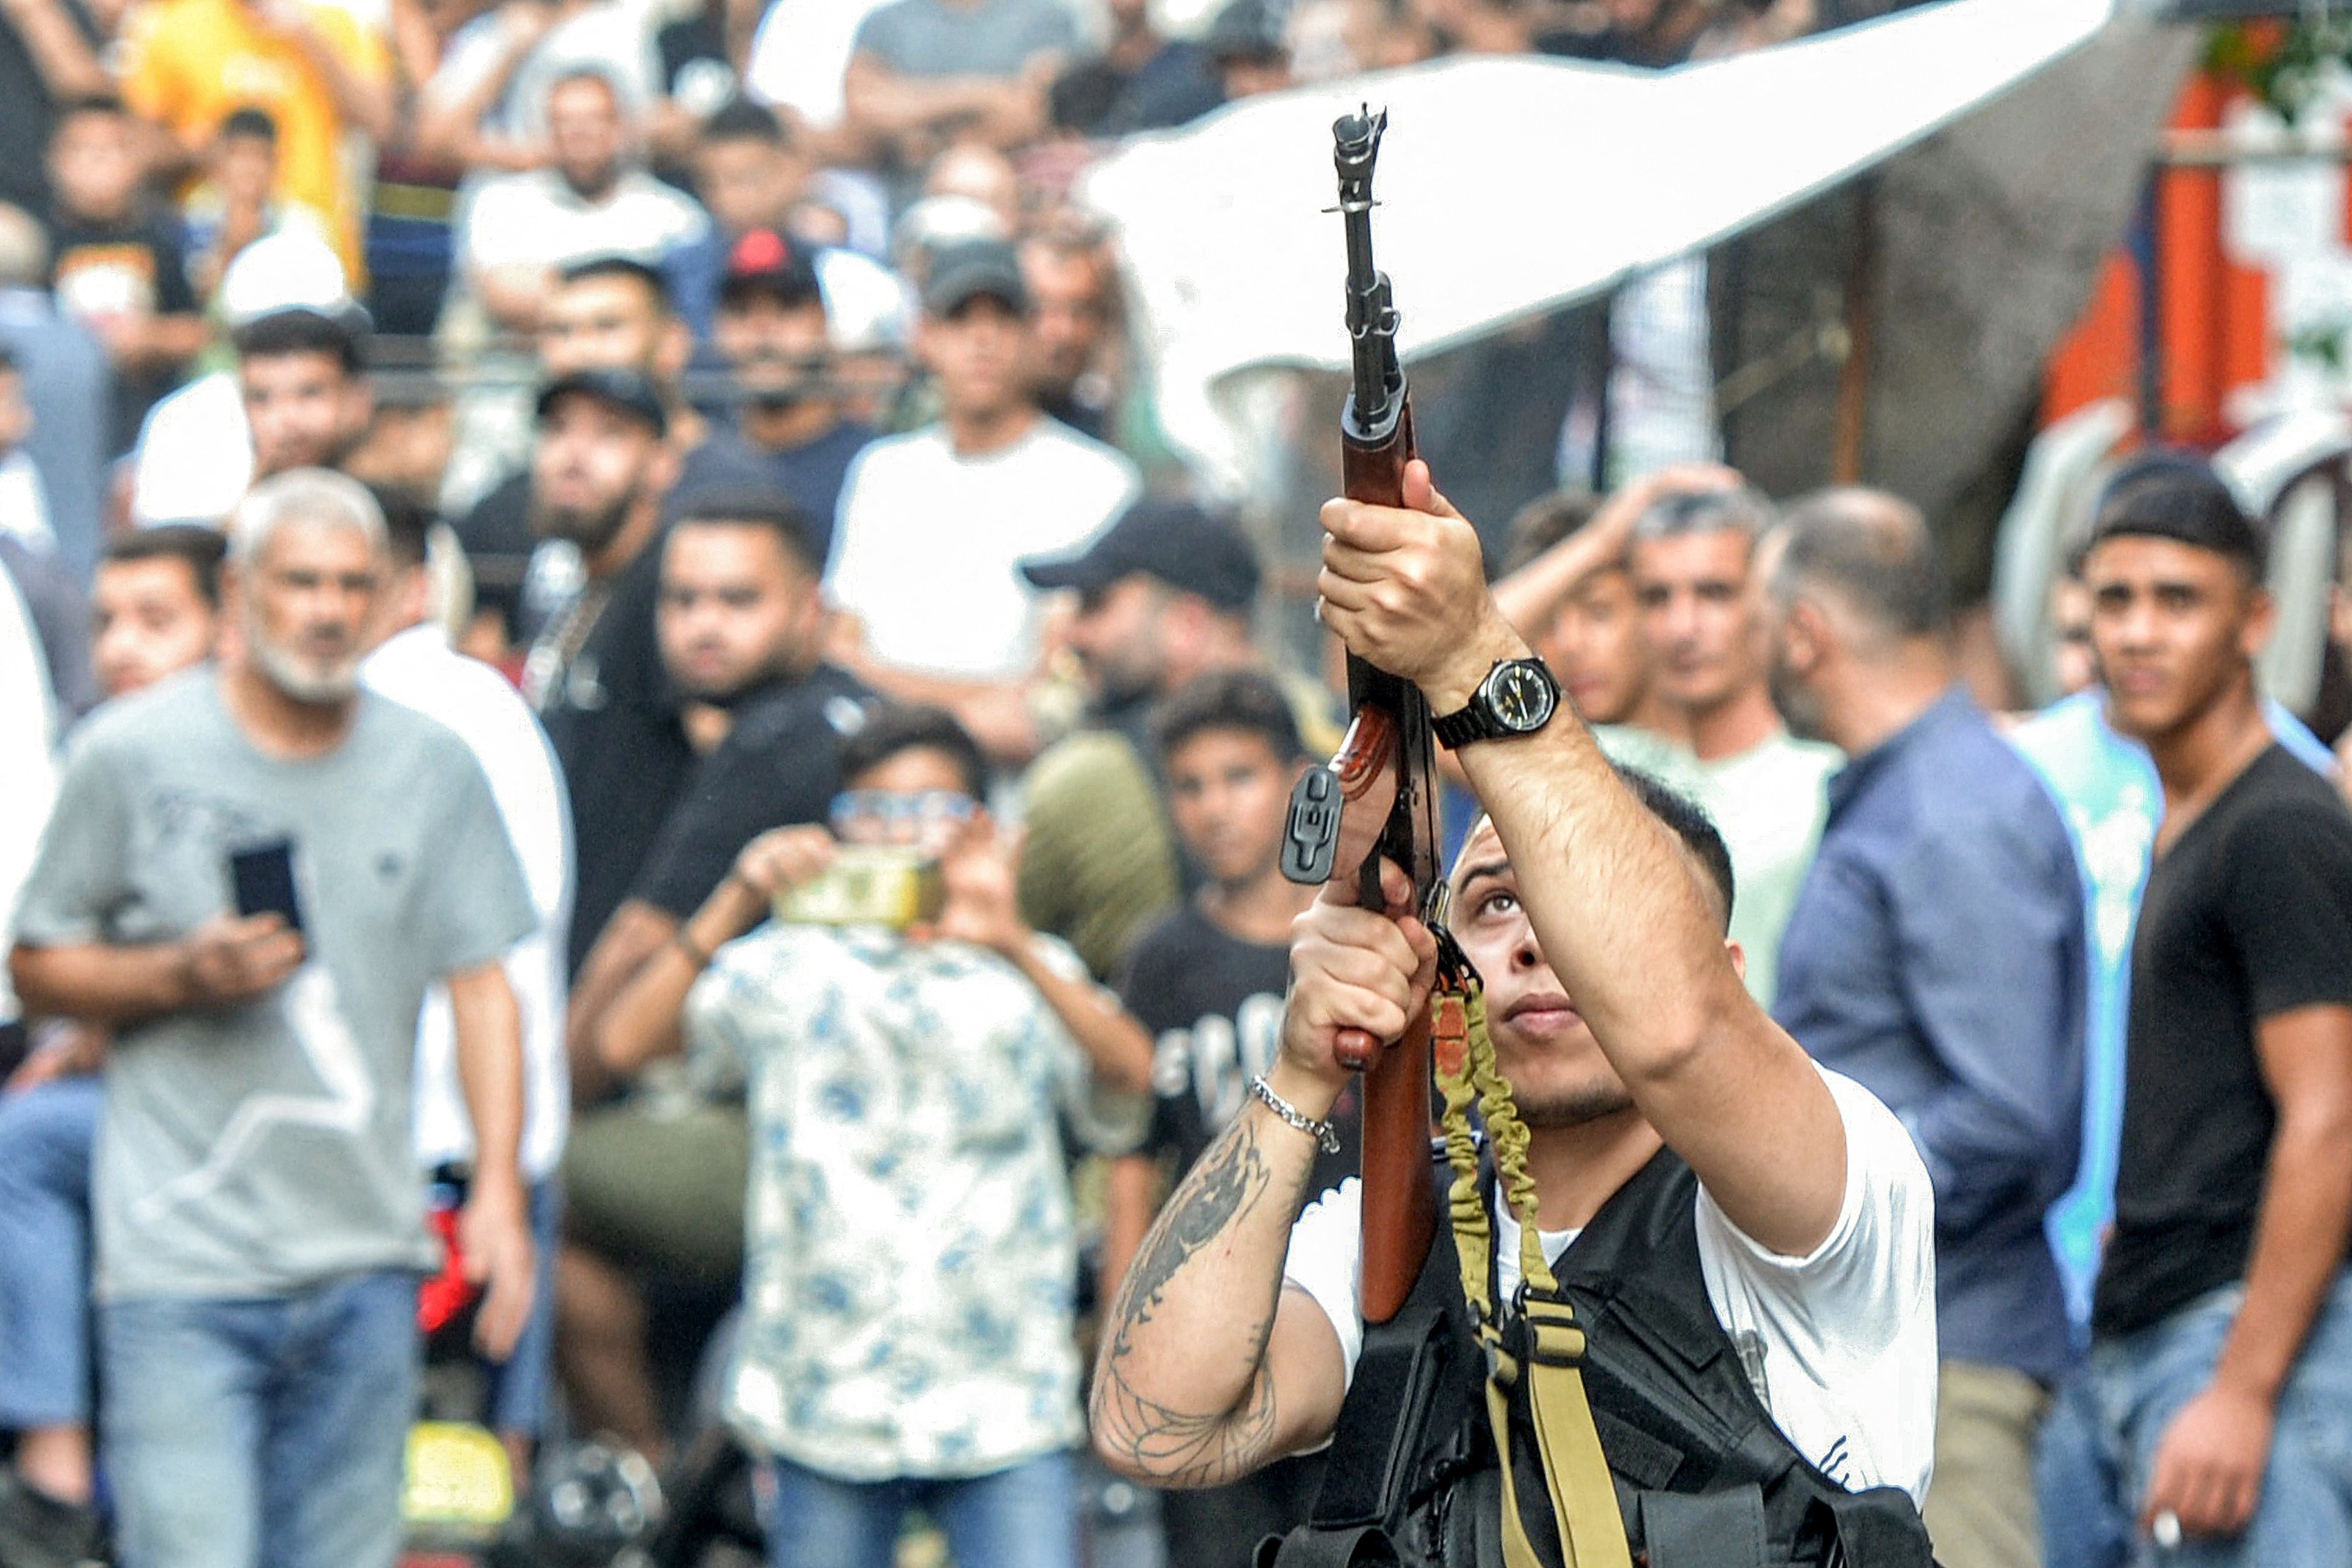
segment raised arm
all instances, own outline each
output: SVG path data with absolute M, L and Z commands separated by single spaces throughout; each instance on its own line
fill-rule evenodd
M 1305 1194 L 1318 1144 L 1253 1096 L 1231 1127 L 1195 1163 L 1152 1226 L 1112 1308 L 1092 1387 L 1091 1425 L 1096 1451 L 1116 1471 L 1167 1488 L 1221 1486 L 1277 1458 L 1311 1448 L 1330 1436 L 1345 1394 L 1343 1353 L 1328 1317 L 1303 1290 L 1285 1288 L 1282 1274 L 1294 1217 Z M 1402 1033 L 1410 1008 L 1425 1004 L 1435 947 L 1419 924 L 1335 903 L 1329 891 L 1294 925 L 1293 979 L 1280 1052 L 1266 1079 L 1273 1091 L 1307 1117 L 1327 1118 L 1349 1076 L 1334 1060 L 1333 1037 L 1344 1026 L 1391 1040 Z M 1402 896 L 1402 877 L 1391 868 L 1392 895 Z
M 1524 638 L 1534 638 L 1564 604 L 1574 597 L 1596 574 L 1622 564 L 1636 521 L 1665 495 L 1733 489 L 1741 482 L 1738 473 L 1719 466 L 1694 464 L 1663 468 L 1621 488 L 1606 500 L 1585 526 L 1549 547 L 1534 560 L 1494 584 L 1493 593 L 1500 615 Z
M 1580 721 L 1565 707 L 1534 735 L 1468 745 L 1457 756 L 1510 856 L 1529 917 L 1546 955 L 1643 1114 L 1695 1171 L 1725 1214 L 1753 1239 L 1786 1255 L 1808 1253 L 1830 1235 L 1843 1204 L 1846 1169 L 1843 1128 L 1833 1099 L 1804 1052 L 1748 997 L 1724 948 L 1719 924 L 1666 831 L 1626 788 Z M 1476 532 L 1433 488 L 1425 464 L 1407 468 L 1405 510 L 1337 500 L 1326 504 L 1320 616 L 1358 654 L 1417 683 L 1439 715 L 1464 708 L 1496 662 L 1528 653 L 1486 589 Z
M 1085 976 L 1066 973 L 1047 960 L 1037 935 L 1022 918 L 1017 904 L 1017 851 L 1001 842 L 985 818 L 976 821 L 941 861 L 947 898 L 933 934 L 986 946 L 1015 967 L 1036 991 L 1086 1054 L 1096 1079 L 1114 1089 L 1140 1093 L 1150 1089 L 1153 1047 L 1149 1033 L 1107 991 Z

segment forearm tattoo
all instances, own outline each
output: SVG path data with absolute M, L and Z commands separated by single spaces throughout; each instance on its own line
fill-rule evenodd
M 1134 1329 L 1152 1321 L 1171 1283 L 1195 1255 L 1213 1247 L 1266 1199 L 1275 1181 L 1257 1144 L 1253 1121 L 1244 1114 L 1200 1160 L 1155 1222 L 1113 1306 L 1113 1334 L 1093 1395 L 1098 1437 L 1145 1472 L 1176 1487 L 1222 1485 L 1249 1472 L 1263 1461 L 1276 1425 L 1276 1392 L 1263 1360 L 1274 1321 L 1274 1300 L 1269 1300 L 1246 1338 L 1248 1380 L 1237 1402 L 1212 1411 L 1182 1411 L 1140 1394 L 1128 1378 Z M 1278 1300 L 1279 1277 L 1271 1294 Z

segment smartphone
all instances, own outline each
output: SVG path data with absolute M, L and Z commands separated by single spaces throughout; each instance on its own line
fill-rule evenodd
M 239 916 L 249 917 L 270 911 L 279 914 L 291 931 L 301 932 L 304 927 L 295 885 L 292 842 L 287 838 L 250 846 L 232 852 L 229 860 L 236 908 Z
M 944 889 L 939 866 L 910 848 L 893 846 L 845 846 L 824 873 L 777 898 L 774 913 L 779 921 L 841 925 L 877 925 L 901 931 L 914 923 L 936 919 L 944 902 Z

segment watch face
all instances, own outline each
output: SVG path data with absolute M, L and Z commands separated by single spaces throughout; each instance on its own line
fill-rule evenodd
M 1499 667 L 1491 675 L 1486 690 L 1489 705 L 1496 720 L 1512 732 L 1528 732 L 1541 728 L 1553 714 L 1558 690 L 1540 667 L 1528 660 L 1513 660 Z

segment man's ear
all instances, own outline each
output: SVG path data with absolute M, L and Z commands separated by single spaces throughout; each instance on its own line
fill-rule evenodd
M 1743 946 L 1736 940 L 1726 937 L 1725 947 L 1736 973 L 1745 983 L 1748 963 Z
M 1799 598 L 1790 605 L 1778 634 L 1781 638 L 1789 668 L 1800 676 L 1808 676 L 1817 668 L 1834 638 L 1828 616 L 1818 603 L 1807 598 Z
M 2266 588 L 2257 584 L 2249 589 L 2246 613 L 2240 632 L 2241 652 L 2249 659 L 2256 658 L 2267 646 L 2275 630 L 2277 616 L 2276 603 Z

